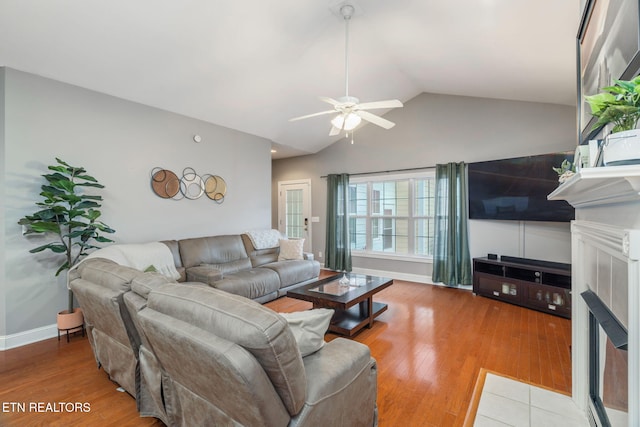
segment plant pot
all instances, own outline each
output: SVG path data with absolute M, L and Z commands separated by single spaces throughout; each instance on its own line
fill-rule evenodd
M 606 166 L 615 166 L 636 164 L 640 164 L 640 129 L 634 129 L 626 131 L 617 132 L 607 136 L 603 149 L 603 161 Z
M 58 313 L 57 318 L 57 324 L 58 330 L 61 330 L 71 332 L 82 327 L 84 322 L 83 314 L 81 308 L 76 308 L 73 313 L 69 313 L 68 310 L 64 310 Z

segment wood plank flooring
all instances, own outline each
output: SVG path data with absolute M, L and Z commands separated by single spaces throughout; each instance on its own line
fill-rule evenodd
M 463 423 L 479 371 L 483 368 L 566 393 L 571 392 L 571 365 L 570 356 L 571 322 L 565 319 L 477 296 L 467 291 L 395 280 L 395 284 L 375 295 L 375 300 L 387 303 L 390 308 L 379 317 L 371 329 L 365 329 L 353 339 L 368 345 L 378 364 L 378 402 L 380 426 L 459 426 Z M 76 335 L 69 343 L 52 339 L 0 353 L 0 426 L 161 426 L 161 421 L 138 417 L 134 399 L 126 393 L 116 391 L 117 385 L 109 381 L 105 373 L 97 368 L 87 339 Z M 60 402 L 89 403 L 90 412 L 61 413 L 57 412 L 34 413 L 28 411 L 30 402 L 56 403 Z M 284 297 L 265 305 L 277 311 L 284 312 L 308 309 L 312 304 Z M 26 403 L 27 411 L 21 413 L 12 403 Z M 326 340 L 336 339 L 334 334 L 328 334 Z

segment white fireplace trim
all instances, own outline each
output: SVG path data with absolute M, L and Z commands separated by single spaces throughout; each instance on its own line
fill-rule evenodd
M 640 426 L 640 408 L 634 403 L 640 401 L 640 230 L 626 230 L 615 225 L 579 220 L 572 223 L 572 275 L 573 279 L 572 290 L 572 357 L 573 373 L 572 394 L 575 403 L 587 413 L 589 408 L 588 359 L 588 320 L 589 310 L 579 294 L 590 288 L 597 293 L 599 288 L 607 286 L 615 287 L 614 278 L 616 273 L 627 274 L 627 318 L 629 338 L 628 353 L 629 369 L 628 373 L 629 409 L 629 426 Z M 595 276 L 591 275 L 593 267 L 600 268 L 602 261 L 597 259 L 600 254 L 611 256 L 611 269 L 603 274 L 596 272 Z M 613 298 L 602 298 L 612 311 L 616 315 Z M 615 264 L 618 268 L 626 268 L 626 272 L 614 272 L 614 260 L 622 261 Z M 594 281 L 611 283 L 588 283 Z

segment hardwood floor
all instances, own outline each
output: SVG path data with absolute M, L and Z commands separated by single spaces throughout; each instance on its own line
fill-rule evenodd
M 395 280 L 395 284 L 375 295 L 375 300 L 387 303 L 390 308 L 378 318 L 372 329 L 365 329 L 353 339 L 368 345 L 378 364 L 378 402 L 380 426 L 457 426 L 463 423 L 479 370 L 483 368 L 565 393 L 571 391 L 571 365 L 570 356 L 571 322 L 565 319 L 477 296 L 467 291 Z M 0 426 L 136 426 L 163 425 L 157 420 L 138 417 L 134 399 L 127 394 L 116 391 L 117 385 L 108 380 L 107 375 L 97 368 L 87 339 L 76 336 L 69 343 L 52 339 L 0 353 Z M 87 403 L 91 412 L 62 413 L 58 412 L 33 413 L 28 410 L 31 402 L 55 403 L 56 402 Z M 265 305 L 277 311 L 284 312 L 309 309 L 310 303 L 284 297 Z M 26 411 L 22 412 L 13 404 L 26 403 Z M 334 334 L 328 334 L 326 340 L 336 339 Z

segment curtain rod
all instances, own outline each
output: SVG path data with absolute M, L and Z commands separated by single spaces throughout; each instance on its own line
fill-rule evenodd
M 435 166 L 428 166 L 426 167 L 419 167 L 411 168 L 397 169 L 381 171 L 371 172 L 367 172 L 348 174 L 350 176 L 359 176 L 379 174 L 389 173 L 402 172 L 416 171 L 421 170 L 435 169 Z M 327 178 L 327 175 L 326 175 L 319 177 L 322 178 Z

